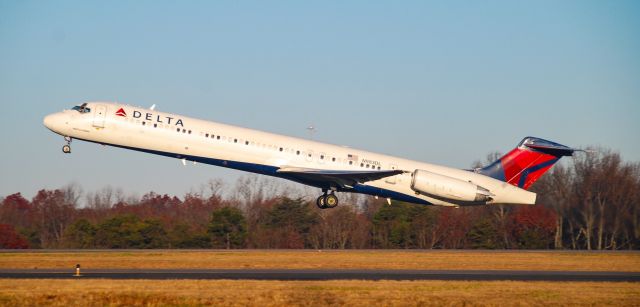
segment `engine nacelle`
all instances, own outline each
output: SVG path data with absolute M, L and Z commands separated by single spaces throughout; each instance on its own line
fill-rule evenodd
M 450 200 L 477 203 L 491 201 L 493 195 L 487 189 L 472 183 L 440 174 L 418 169 L 413 172 L 411 187 L 416 192 L 435 198 L 443 200 Z

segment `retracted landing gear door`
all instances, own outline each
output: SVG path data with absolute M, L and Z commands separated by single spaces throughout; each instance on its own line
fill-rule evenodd
M 96 105 L 94 108 L 94 113 L 93 126 L 96 127 L 100 128 L 104 128 L 106 113 L 106 106 L 102 105 Z

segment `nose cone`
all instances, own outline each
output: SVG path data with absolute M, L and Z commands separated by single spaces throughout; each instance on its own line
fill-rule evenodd
M 44 117 L 43 122 L 44 126 L 48 128 L 48 129 L 52 129 L 53 124 L 54 120 L 54 114 L 51 114 Z
M 60 113 L 56 113 L 45 116 L 43 120 L 43 124 L 49 129 L 54 132 L 59 133 L 64 124 L 65 124 L 64 119 L 64 115 Z

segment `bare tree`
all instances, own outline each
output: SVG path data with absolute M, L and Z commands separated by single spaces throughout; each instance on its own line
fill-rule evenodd
M 71 184 L 65 186 L 61 188 L 65 198 L 65 202 L 68 204 L 72 205 L 74 208 L 79 206 L 79 200 L 82 194 L 83 194 L 83 190 L 81 186 L 75 183 L 71 183 Z
M 47 248 L 58 247 L 62 244 L 63 236 L 66 227 L 74 220 L 75 210 L 74 204 L 66 202 L 73 196 L 66 196 L 62 190 L 40 190 L 34 198 L 32 202 L 38 213 L 39 219 L 40 238 L 43 247 Z
M 95 192 L 87 194 L 87 207 L 100 211 L 106 210 L 112 207 L 116 203 L 121 202 L 124 198 L 124 194 L 121 189 L 115 189 L 111 186 L 107 186 Z

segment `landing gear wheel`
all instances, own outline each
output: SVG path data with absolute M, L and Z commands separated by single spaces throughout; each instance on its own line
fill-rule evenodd
M 325 209 L 328 207 L 325 204 L 325 195 L 322 195 L 317 199 L 316 204 L 320 209 Z
M 327 194 L 325 190 L 325 193 L 317 198 L 316 204 L 320 209 L 324 209 L 335 208 L 338 204 L 339 202 L 337 196 L 334 195 L 333 192 L 331 194 Z
M 324 203 L 327 208 L 334 208 L 339 205 L 338 204 L 339 202 L 337 196 L 336 196 L 333 194 L 329 194 L 324 197 Z
M 71 153 L 71 149 L 70 144 L 72 142 L 72 138 L 69 136 L 64 136 L 64 139 L 66 143 L 62 148 L 63 153 L 67 154 Z

